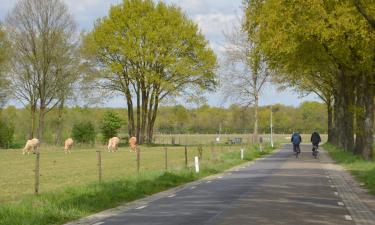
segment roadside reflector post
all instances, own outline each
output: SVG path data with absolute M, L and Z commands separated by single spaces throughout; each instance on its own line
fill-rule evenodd
M 198 156 L 195 156 L 195 169 L 196 173 L 199 173 L 199 160 Z
M 241 160 L 245 159 L 244 158 L 244 149 L 241 149 Z

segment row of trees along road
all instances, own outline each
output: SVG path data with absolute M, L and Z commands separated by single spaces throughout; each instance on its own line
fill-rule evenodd
M 373 0 L 344 0 L 340 1 L 300 0 L 293 1 L 273 0 L 245 0 L 244 5 L 246 17 L 243 27 L 248 33 L 250 39 L 265 59 L 268 65 L 278 73 L 277 81 L 293 86 L 301 92 L 316 92 L 326 104 L 328 109 L 329 142 L 360 155 L 366 159 L 372 158 L 374 117 L 375 61 L 375 29 L 374 25 L 375 9 Z
M 0 73 L 5 66 L 1 64 L 6 61 L 7 67 L 7 79 L 0 78 L 0 101 L 4 93 L 10 93 L 30 110 L 30 127 L 29 138 L 34 137 L 38 121 L 37 138 L 43 139 L 46 114 L 55 108 L 59 110 L 59 124 L 56 129 L 56 144 L 60 144 L 63 127 L 63 109 L 67 101 L 83 93 L 77 89 L 90 88 L 96 93 L 112 93 L 117 92 L 123 94 L 127 102 L 128 126 L 129 136 L 136 136 L 140 143 L 151 142 L 159 105 L 165 98 L 191 93 L 195 93 L 199 90 L 212 90 L 215 86 L 216 57 L 195 23 L 191 20 L 176 6 L 150 0 L 125 0 L 120 4 L 111 7 L 108 16 L 97 20 L 92 31 L 82 35 L 78 34 L 75 23 L 65 3 L 61 0 L 19 0 L 6 19 L 4 25 L 5 29 L 0 29 Z M 5 81 L 11 81 L 10 90 L 4 92 L 2 87 L 7 85 Z M 10 48 L 3 47 L 9 43 Z M 5 49 L 11 50 L 5 54 Z
M 173 5 L 168 5 L 161 1 L 157 3 L 151 0 L 124 0 L 121 5 L 112 6 L 108 16 L 97 20 L 94 29 L 84 37 L 83 52 L 91 68 L 96 68 L 99 73 L 92 73 L 97 76 L 97 83 L 99 87 L 122 94 L 126 100 L 128 111 L 128 128 L 129 136 L 136 136 L 139 143 L 152 142 L 153 130 L 160 102 L 168 97 L 179 95 L 183 92 L 196 92 L 200 89 L 212 89 L 216 83 L 215 79 L 216 57 L 212 50 L 208 47 L 208 43 L 194 22 L 187 18 L 180 8 Z

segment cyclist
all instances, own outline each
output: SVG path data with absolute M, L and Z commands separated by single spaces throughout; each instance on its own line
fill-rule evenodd
M 313 147 L 312 149 L 313 155 L 314 156 L 318 155 L 316 154 L 319 146 L 320 141 L 321 143 L 321 138 L 318 132 L 314 131 L 311 136 L 311 140 Z
M 302 141 L 301 135 L 297 132 L 294 132 L 291 138 L 291 142 L 293 143 L 293 151 L 297 154 L 301 153 L 300 152 L 300 144 Z

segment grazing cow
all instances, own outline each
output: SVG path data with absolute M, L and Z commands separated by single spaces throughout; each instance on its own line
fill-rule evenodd
M 32 139 L 27 141 L 25 146 L 23 150 L 23 154 L 25 154 L 27 151 L 28 155 L 32 150 L 34 154 L 35 153 L 39 151 L 39 147 L 40 143 L 39 139 L 34 138 Z
M 137 144 L 137 140 L 136 137 L 131 137 L 129 140 L 129 142 L 130 150 L 135 152 L 137 147 L 136 144 Z
M 120 139 L 117 137 L 113 137 L 109 139 L 108 144 L 108 152 L 113 152 L 117 151 L 118 147 L 119 142 L 120 144 Z
M 64 150 L 67 155 L 68 152 L 71 153 L 70 149 L 71 150 L 73 146 L 73 144 L 74 142 L 72 138 L 69 138 L 65 140 Z

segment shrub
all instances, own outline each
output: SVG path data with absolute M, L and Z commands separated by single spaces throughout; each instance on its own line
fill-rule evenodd
M 101 119 L 100 127 L 102 138 L 103 143 L 104 143 L 110 138 L 117 136 L 118 132 L 122 125 L 123 120 L 115 113 L 110 111 L 107 111 L 104 116 L 102 120 Z
M 95 130 L 94 125 L 90 122 L 79 122 L 81 123 L 74 124 L 72 130 L 72 135 L 74 140 L 78 143 L 90 144 L 94 144 L 95 142 L 96 133 Z
M 14 133 L 14 126 L 2 120 L 0 120 L 0 148 L 8 148 L 12 145 Z

